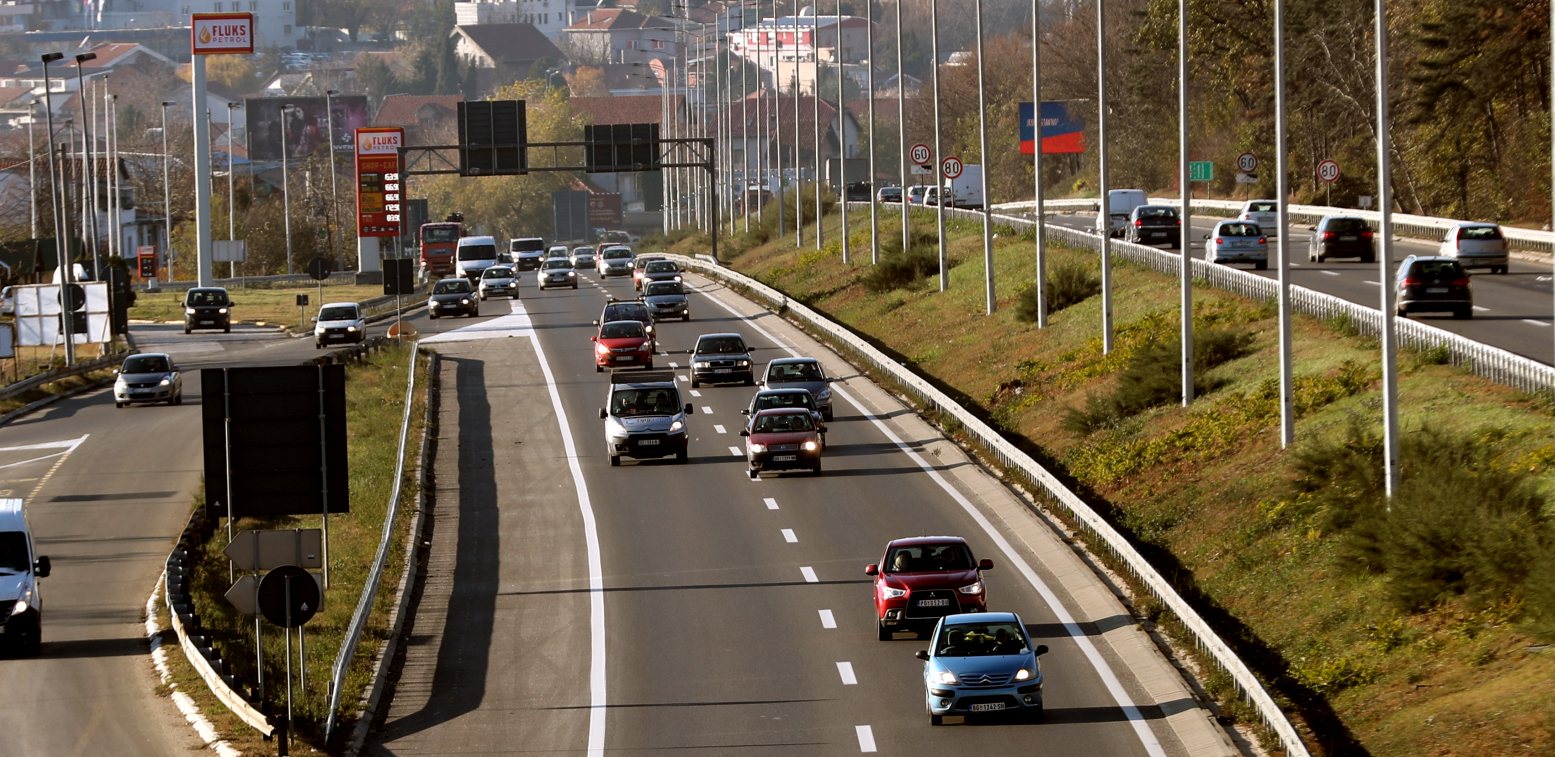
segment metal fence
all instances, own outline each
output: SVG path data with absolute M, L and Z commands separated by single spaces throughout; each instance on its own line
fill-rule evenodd
M 1044 491 L 1106 549 L 1143 586 L 1178 618 L 1198 648 L 1228 674 L 1245 700 L 1257 710 L 1263 722 L 1278 739 L 1290 757 L 1308 757 L 1308 751 L 1288 718 L 1248 667 L 1196 611 L 1119 532 L 1053 474 L 956 401 L 850 331 L 758 281 L 704 260 L 668 255 L 688 269 L 738 287 L 822 334 L 833 344 L 847 351 L 852 358 L 887 376 L 931 410 L 954 419 L 973 440 L 1009 470 L 1017 472 Z
M 10 399 L 29 390 L 63 379 L 118 365 L 124 358 L 136 352 L 132 349 L 101 356 L 88 361 L 80 362 L 73 366 L 50 369 L 0 388 L 0 400 Z

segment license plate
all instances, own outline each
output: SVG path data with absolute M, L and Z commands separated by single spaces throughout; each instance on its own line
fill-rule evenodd
M 941 598 L 937 599 L 928 599 L 918 601 L 917 605 L 920 607 L 941 607 L 949 605 L 949 599 Z
M 794 455 L 779 455 L 772 458 L 773 462 L 777 462 L 796 461 L 796 456 Z
M 1250 243 L 1242 241 L 1233 242 L 1233 247 L 1238 248 L 1244 248 L 1248 247 Z
M 993 703 L 983 703 L 970 705 L 969 710 L 974 712 L 995 711 L 1004 710 L 1007 706 L 1002 702 L 995 702 Z
M 731 369 L 725 368 L 715 369 L 714 368 L 713 373 L 718 374 L 726 374 L 731 372 Z
M 1151 232 L 1151 237 L 1161 237 L 1166 236 L 1166 232 Z
M 1358 238 L 1355 236 L 1341 236 L 1339 241 L 1357 241 Z
M 660 444 L 660 440 L 656 439 L 646 439 L 637 441 L 639 446 L 656 446 Z
M 631 360 L 634 358 L 631 356 L 614 356 L 613 359 L 619 361 L 624 361 Z
M 1449 289 L 1445 287 L 1432 287 L 1425 289 L 1426 293 L 1431 294 L 1443 294 L 1448 293 Z

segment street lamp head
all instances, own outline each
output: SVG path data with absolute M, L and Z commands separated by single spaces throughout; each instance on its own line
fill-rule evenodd
M 86 62 L 97 59 L 96 53 L 90 52 L 86 52 L 84 53 L 75 54 L 74 58 L 78 65 L 78 66 Z
M 336 96 L 342 93 L 338 90 L 326 90 L 326 96 Z
M 61 60 L 65 55 L 61 52 L 49 52 L 51 53 L 46 53 L 41 56 L 41 61 L 44 65 Z

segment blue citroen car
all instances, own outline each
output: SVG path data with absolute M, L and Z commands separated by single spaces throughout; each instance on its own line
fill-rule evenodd
M 917 651 L 917 657 L 925 662 L 926 707 L 932 725 L 941 725 L 943 716 L 1001 712 L 1012 712 L 1018 717 L 1037 719 L 1043 711 L 1042 676 L 1037 657 L 1049 651 L 1045 645 L 1033 645 L 1020 618 L 1016 614 L 988 612 L 950 615 L 943 618 L 935 627 L 933 649 Z

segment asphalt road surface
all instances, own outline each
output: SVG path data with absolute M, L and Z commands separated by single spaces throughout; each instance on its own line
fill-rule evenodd
M 1491 275 L 1486 268 L 1470 271 L 1475 305 L 1472 320 L 1455 320 L 1447 313 L 1415 313 L 1411 318 L 1548 364 L 1555 361 L 1555 317 L 1555 294 L 1552 290 L 1551 267 L 1513 258 L 1505 275 Z M 1380 282 L 1392 282 L 1392 273 L 1383 278 L 1379 263 L 1365 264 L 1353 259 L 1331 260 L 1322 263 L 1310 262 L 1307 255 L 1311 229 L 1292 228 L 1289 246 L 1292 263 L 1291 283 L 1374 308 L 1380 308 Z M 1396 238 L 1393 245 L 1395 265 L 1409 255 L 1434 255 L 1440 245 L 1422 240 Z M 1191 253 L 1202 258 L 1204 237 L 1220 219 L 1196 215 L 1192 220 Z M 1048 223 L 1081 230 L 1094 229 L 1094 215 L 1049 215 Z M 1251 266 L 1237 266 L 1258 275 L 1277 278 L 1273 262 L 1277 253 L 1275 240 L 1270 240 L 1271 265 L 1267 271 L 1252 271 Z
M 904 754 L 1181 755 L 1187 752 L 1166 720 L 1184 710 L 1201 717 L 1190 697 L 1164 701 L 1147 696 L 1137 668 L 1098 639 L 1107 629 L 1130 625 L 1123 613 L 1065 630 L 1073 595 L 1048 602 L 1041 592 L 1064 581 L 1035 558 L 1023 572 L 972 503 L 1008 495 L 911 415 L 857 376 L 837 388 L 868 406 L 878 421 L 839 397 L 822 477 L 747 477 L 738 430 L 752 387 L 680 387 L 694 406 L 690 460 L 607 463 L 598 413 L 609 385 L 592 367 L 592 325 L 609 295 L 633 297 L 630 280 L 590 277 L 580 291 L 528 292 L 513 312 L 430 342 L 442 353 L 443 397 L 428 572 L 390 709 L 365 750 L 370 755 L 536 753 L 559 754 Z M 919 640 L 877 641 L 866 564 L 878 561 L 889 538 L 921 534 L 960 534 L 998 566 L 987 577 L 992 608 L 1017 611 L 1051 653 L 1044 657 L 1047 722 L 1024 725 L 998 720 L 931 728 L 925 714 Z M 788 354 L 789 329 L 769 313 L 747 321 L 700 293 L 692 301 L 692 322 L 660 323 L 660 366 L 686 367 L 686 351 L 703 332 L 742 332 L 759 363 Z

